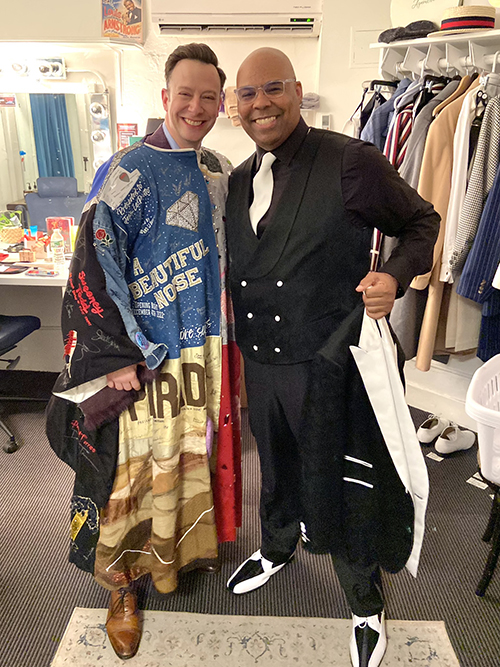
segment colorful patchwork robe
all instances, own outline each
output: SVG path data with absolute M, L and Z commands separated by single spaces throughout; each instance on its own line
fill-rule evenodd
M 229 169 L 229 161 L 212 151 L 170 150 L 161 126 L 154 134 L 116 155 L 98 171 L 83 214 L 63 304 L 62 326 L 65 339 L 65 364 L 48 409 L 47 432 L 53 450 L 76 471 L 72 508 L 70 560 L 93 574 L 102 585 L 113 590 L 149 572 L 159 592 L 169 592 L 176 587 L 178 570 L 217 556 L 217 542 L 234 540 L 241 518 L 239 391 L 239 353 L 234 342 L 232 309 L 226 288 L 226 249 L 223 219 Z M 106 374 L 136 363 L 143 388 L 138 392 L 119 391 L 106 387 Z

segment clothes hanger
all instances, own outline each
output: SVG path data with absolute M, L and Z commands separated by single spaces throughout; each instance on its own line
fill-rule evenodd
M 481 77 L 481 82 L 483 89 L 481 99 L 485 105 L 488 100 L 499 95 L 500 91 L 500 74 L 496 70 L 500 53 L 500 51 L 496 51 L 493 57 L 493 62 L 492 71 L 488 73 L 484 73 Z
M 374 79 L 376 80 L 366 81 L 362 83 L 363 87 L 368 86 L 369 90 L 375 90 L 380 87 L 384 87 L 397 88 L 399 81 L 391 80 L 380 80 Z

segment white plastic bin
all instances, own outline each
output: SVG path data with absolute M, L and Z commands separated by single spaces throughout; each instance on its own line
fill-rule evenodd
M 500 486 L 500 353 L 486 362 L 474 373 L 467 392 L 465 407 L 467 414 L 477 421 L 478 427 L 478 440 L 481 465 L 481 471 L 485 478 Z

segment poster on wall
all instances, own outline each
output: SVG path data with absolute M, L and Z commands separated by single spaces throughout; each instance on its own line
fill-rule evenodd
M 142 8 L 143 0 L 102 0 L 102 36 L 112 39 L 116 39 L 126 41 L 143 42 L 143 25 Z
M 118 150 L 128 147 L 131 143 L 130 138 L 137 136 L 138 132 L 138 124 L 130 123 L 117 123 L 117 128 Z

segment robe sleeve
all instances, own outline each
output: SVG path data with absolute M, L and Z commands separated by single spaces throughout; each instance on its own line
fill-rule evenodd
M 139 346 L 130 339 L 117 306 L 107 291 L 105 275 L 99 263 L 94 244 L 93 223 L 96 207 L 94 203 L 83 215 L 80 223 L 76 246 L 70 268 L 69 277 L 63 300 L 62 313 L 62 329 L 64 340 L 64 367 L 54 387 L 55 394 L 67 391 L 119 369 L 144 360 L 144 356 Z

